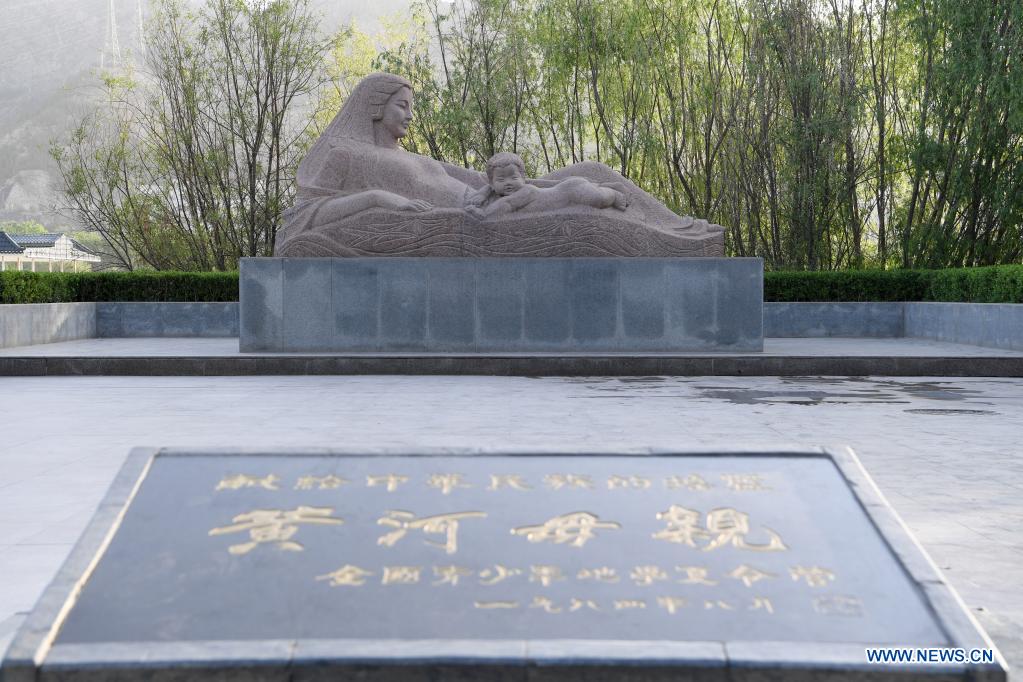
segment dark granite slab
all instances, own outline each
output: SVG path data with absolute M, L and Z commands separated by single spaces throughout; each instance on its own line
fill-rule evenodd
M 851 453 L 652 453 L 648 456 L 433 453 L 429 456 L 324 452 L 256 453 L 135 451 L 75 552 L 19 634 L 4 663 L 9 679 L 133 679 L 141 670 L 160 679 L 219 679 L 232 670 L 245 679 L 475 679 L 588 679 L 617 670 L 633 679 L 783 679 L 859 679 L 1005 679 L 1001 665 L 872 665 L 865 662 L 864 647 L 953 647 L 990 649 L 991 645 L 878 493 Z
M 442 258 L 391 257 L 387 258 L 244 258 L 240 265 L 240 348 L 245 352 L 629 352 L 675 352 L 679 351 L 758 352 L 763 348 L 763 264 L 760 258 Z

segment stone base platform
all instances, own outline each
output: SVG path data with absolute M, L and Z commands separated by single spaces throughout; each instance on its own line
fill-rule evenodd
M 252 258 L 241 261 L 240 296 L 240 346 L 242 351 L 307 352 L 459 352 L 482 353 L 527 352 L 570 353 L 614 352 L 761 351 L 763 342 L 762 259 L 716 258 Z

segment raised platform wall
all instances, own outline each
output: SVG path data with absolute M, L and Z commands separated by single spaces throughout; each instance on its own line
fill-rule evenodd
M 229 337 L 238 336 L 238 304 L 230 302 L 223 303 L 199 302 L 104 302 L 96 304 L 97 336 L 104 338 L 205 337 Z
M 917 338 L 1013 350 L 1023 350 L 1023 304 L 934 303 L 930 302 L 856 302 L 834 303 L 798 302 L 770 302 L 764 304 L 764 335 L 769 338 L 812 338 L 835 337 L 880 338 Z
M 241 347 L 242 351 L 503 352 L 619 352 L 756 351 L 762 349 L 762 263 L 759 259 L 717 258 L 335 258 L 254 258 L 241 260 Z
M 103 302 L 89 303 L 10 304 L 0 305 L 0 348 L 42 344 L 94 338 L 224 337 L 238 337 L 238 304 L 233 302 L 221 303 L 192 303 Z
M 905 308 L 905 336 L 1023 351 L 1023 304 L 922 303 L 906 303 Z
M 838 302 L 834 303 L 768 302 L 764 304 L 764 336 L 770 338 L 816 338 L 839 337 L 895 338 L 905 337 L 905 302 Z
M 838 337 L 861 338 L 919 338 L 1023 351 L 1023 304 L 917 303 L 772 303 L 764 303 L 764 336 L 768 338 L 817 338 Z M 92 338 L 229 337 L 238 336 L 238 303 L 56 303 L 50 304 L 0 305 L 0 348 L 32 345 Z
M 96 313 L 96 303 L 45 303 L 43 304 L 8 304 L 0 305 L 0 348 L 69 341 L 97 336 Z

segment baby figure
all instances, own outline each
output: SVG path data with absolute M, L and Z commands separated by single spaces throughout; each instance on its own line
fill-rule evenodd
M 624 211 L 629 203 L 623 186 L 598 185 L 580 177 L 570 177 L 550 187 L 537 187 L 526 182 L 524 161 L 517 155 L 506 151 L 495 155 L 488 160 L 486 166 L 488 185 L 469 197 L 466 211 L 481 220 L 528 208 L 529 212 L 551 211 L 575 205 L 581 205 L 599 208 L 614 208 Z

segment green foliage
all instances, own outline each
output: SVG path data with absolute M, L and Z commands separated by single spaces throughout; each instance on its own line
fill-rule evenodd
M 10 234 L 42 234 L 52 232 L 43 225 L 37 221 L 33 220 L 27 220 L 25 221 L 6 221 L 0 222 L 0 231 L 4 231 Z
M 934 301 L 992 303 L 1023 303 L 1023 266 L 993 266 L 989 267 L 939 270 L 783 271 L 765 273 L 764 288 L 765 300 L 774 302 L 817 301 Z M 7 271 L 0 273 L 0 303 L 92 302 L 97 301 L 146 301 L 229 302 L 238 300 L 238 272 L 199 273 L 166 271 L 78 273 L 39 273 Z
M 76 301 L 77 283 L 75 279 L 77 275 L 73 273 L 37 273 L 18 271 L 0 271 L 0 304 L 16 304 L 70 302 Z
M 929 300 L 989 303 L 1023 303 L 1023 266 L 992 267 L 950 269 L 934 271 L 931 280 L 929 290 Z
M 1019 262 L 1023 237 L 1023 146 L 1023 1 L 990 2 L 986 0 L 926 0 L 908 23 L 918 63 L 913 66 L 924 89 L 905 99 L 914 124 L 908 157 L 912 179 L 903 216 L 903 264 L 917 267 Z
M 765 301 L 780 302 L 813 301 L 925 301 L 991 303 L 1023 303 L 1023 265 L 1001 266 L 935 270 L 876 270 L 813 272 L 778 271 L 765 273 L 764 287 Z
M 0 273 L 0 303 L 28 303 L 126 301 L 160 302 L 169 301 L 200 302 L 229 302 L 238 300 L 238 272 L 174 272 L 170 271 L 71 273 L 40 273 L 7 271 Z
M 220 302 L 238 301 L 238 272 L 196 272 L 149 271 L 135 272 L 82 273 L 77 283 L 76 301 L 165 301 Z
M 781 271 L 765 273 L 764 286 L 765 301 L 789 302 L 804 301 L 918 301 L 927 300 L 928 282 L 927 272 L 908 270 L 861 270 L 857 271 L 830 271 L 824 272 L 802 271 Z

